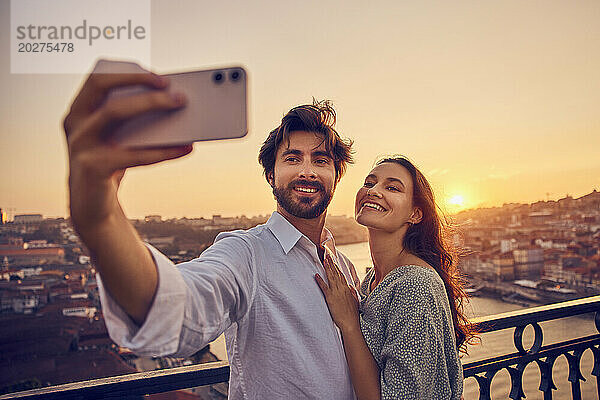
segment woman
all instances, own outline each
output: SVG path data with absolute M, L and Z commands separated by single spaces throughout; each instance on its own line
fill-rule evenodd
M 409 160 L 403 157 L 393 157 L 377 162 L 356 195 L 355 214 L 357 222 L 368 228 L 370 250 L 374 268 L 368 272 L 360 288 L 360 301 L 328 254 L 324 263 L 328 284 L 318 275 L 314 276 L 324 294 L 334 322 L 340 329 L 356 395 L 360 399 L 461 399 L 463 376 L 458 351 L 472 336 L 471 328 L 462 310 L 463 291 L 452 258 L 443 241 L 443 224 L 436 210 L 433 193 L 427 180 Z

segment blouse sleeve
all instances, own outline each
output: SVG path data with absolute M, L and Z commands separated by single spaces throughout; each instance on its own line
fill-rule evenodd
M 388 322 L 384 337 L 384 343 L 381 354 L 381 399 L 431 399 L 440 395 L 434 392 L 436 387 L 436 365 L 439 365 L 438 355 L 443 352 L 441 334 L 437 328 L 437 324 L 444 316 L 437 313 L 434 305 L 428 300 L 427 289 L 410 283 L 404 282 L 392 291 L 392 298 L 389 304 Z

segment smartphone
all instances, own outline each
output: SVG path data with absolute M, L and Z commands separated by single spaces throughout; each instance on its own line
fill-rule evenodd
M 186 106 L 178 110 L 150 112 L 126 121 L 115 128 L 111 133 L 111 139 L 120 145 L 134 148 L 182 145 L 200 141 L 241 138 L 247 134 L 247 73 L 241 65 L 223 68 L 166 74 L 169 79 L 169 91 L 183 93 L 187 99 Z M 119 61 L 99 60 L 92 73 L 133 73 L 146 71 L 136 63 Z M 155 89 L 139 86 L 113 89 L 108 98 L 128 96 Z

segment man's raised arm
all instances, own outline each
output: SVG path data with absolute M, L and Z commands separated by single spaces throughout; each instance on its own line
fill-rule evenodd
M 192 151 L 192 145 L 167 148 L 136 150 L 119 147 L 108 140 L 110 129 L 127 119 L 152 110 L 169 110 L 184 106 L 185 100 L 181 95 L 174 95 L 166 91 L 169 82 L 153 73 L 134 73 L 130 74 L 91 74 L 72 103 L 70 110 L 63 123 L 68 147 L 69 167 L 70 212 L 73 225 L 89 251 L 106 289 L 116 301 L 139 326 L 143 323 L 151 306 L 157 287 L 157 273 L 153 258 L 122 210 L 117 195 L 120 182 L 127 168 L 152 164 L 186 155 Z M 130 97 L 106 100 L 110 89 L 132 85 L 144 85 L 151 88 L 159 89 Z

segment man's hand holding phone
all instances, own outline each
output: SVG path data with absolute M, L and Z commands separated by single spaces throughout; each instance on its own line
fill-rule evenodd
M 137 116 L 154 111 L 163 111 L 174 110 L 185 107 L 186 99 L 182 94 L 168 91 L 168 79 L 149 72 L 129 73 L 91 74 L 86 81 L 72 104 L 70 111 L 64 121 L 64 126 L 68 148 L 69 158 L 71 214 L 73 219 L 81 222 L 86 225 L 107 216 L 114 205 L 113 199 L 125 169 L 131 167 L 151 164 L 180 157 L 192 151 L 192 145 L 146 149 L 131 149 L 116 145 L 107 139 L 115 127 Z M 128 98 L 107 98 L 112 89 L 140 85 L 154 90 L 140 93 Z
M 142 165 L 146 165 L 180 157 L 192 151 L 192 145 L 146 149 L 133 149 L 114 144 L 106 139 L 118 125 L 138 116 L 152 112 L 174 110 L 185 107 L 186 100 L 178 94 L 167 91 L 169 81 L 149 72 L 116 74 L 91 74 L 83 85 L 64 120 L 64 128 L 68 147 L 70 210 L 73 225 L 87 247 L 106 288 L 138 325 L 144 321 L 157 287 L 157 275 L 153 261 L 145 246 L 124 214 L 118 200 L 117 191 L 126 168 Z M 113 89 L 140 85 L 152 89 L 129 98 L 107 98 Z
M 193 71 L 160 76 L 145 70 L 137 64 L 129 62 L 100 60 L 76 97 L 64 122 L 65 131 L 69 152 L 71 213 L 75 223 L 81 222 L 80 228 L 97 220 L 101 220 L 115 210 L 110 208 L 118 204 L 114 198 L 125 169 L 131 167 L 151 164 L 180 157 L 191 152 L 193 141 L 238 138 L 247 134 L 247 103 L 246 99 L 247 77 L 243 68 L 238 67 Z
M 81 88 L 64 120 L 64 129 L 68 146 L 70 211 L 72 223 L 87 248 L 102 279 L 102 284 L 128 315 L 140 326 L 144 321 L 156 291 L 158 278 L 154 260 L 121 208 L 117 194 L 121 180 L 127 168 L 152 164 L 181 157 L 191 152 L 193 141 L 241 137 L 247 133 L 246 104 L 246 73 L 241 67 L 180 73 L 162 77 L 144 70 L 135 63 L 100 60 Z
M 127 168 L 155 163 L 181 157 L 191 152 L 193 141 L 240 137 L 247 133 L 246 104 L 246 73 L 241 67 L 175 74 L 163 77 L 144 70 L 135 63 L 100 60 L 85 82 L 73 102 L 63 124 L 68 147 L 70 211 L 73 226 L 88 249 L 105 288 L 129 316 L 139 325 L 143 323 L 156 292 L 158 277 L 153 258 L 122 210 L 117 194 L 121 180 Z

